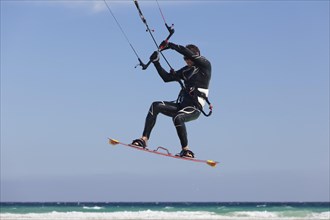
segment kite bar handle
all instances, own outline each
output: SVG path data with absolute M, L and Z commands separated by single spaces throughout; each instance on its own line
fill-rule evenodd
M 161 149 L 167 152 L 168 155 L 170 155 L 172 154 L 168 151 L 169 150 L 163 147 L 159 146 L 156 150 L 152 150 L 155 152 L 158 152 L 159 149 Z

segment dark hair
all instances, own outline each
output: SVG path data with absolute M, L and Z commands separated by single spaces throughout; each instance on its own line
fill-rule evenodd
M 195 54 L 198 55 L 200 55 L 200 51 L 198 47 L 197 46 L 192 44 L 188 44 L 187 46 L 186 44 L 186 48 L 190 50 Z

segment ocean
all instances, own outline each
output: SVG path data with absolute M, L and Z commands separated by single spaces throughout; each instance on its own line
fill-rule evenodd
M 92 203 L 84 202 L 66 203 L 62 202 L 54 203 L 13 203 L 1 202 L 0 218 L 2 220 L 70 220 L 110 220 L 114 219 L 121 220 L 161 220 L 214 220 L 218 219 L 239 220 L 256 220 L 260 219 L 289 220 L 302 220 L 307 219 L 330 220 L 330 202 L 296 203 L 298 202 L 255 202 L 205 202 L 201 203 L 191 202 L 150 202 L 146 203 L 140 202 L 134 203 L 123 202 L 115 203 L 111 202 L 107 203 Z

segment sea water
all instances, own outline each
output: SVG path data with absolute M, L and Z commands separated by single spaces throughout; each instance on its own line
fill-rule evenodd
M 261 202 L 257 203 L 227 202 L 194 203 L 184 202 L 178 202 L 144 203 L 140 202 L 136 203 L 90 203 L 78 202 L 76 203 L 1 203 L 0 220 L 21 220 L 25 219 L 34 220 L 107 220 L 115 219 L 120 220 L 140 220 L 144 219 L 151 220 L 200 220 L 198 219 L 208 220 L 219 219 L 238 220 L 242 219 L 247 220 L 265 219 L 284 220 L 302 220 L 307 219 L 330 220 L 330 202 L 300 203 L 278 203 Z

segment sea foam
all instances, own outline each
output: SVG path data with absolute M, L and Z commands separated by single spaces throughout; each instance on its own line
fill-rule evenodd
M 148 210 L 144 211 L 139 211 L 133 212 L 129 211 L 117 212 L 100 212 L 96 213 L 88 212 L 61 212 L 39 213 L 18 214 L 0 213 L 0 220 L 50 220 L 48 219 L 56 220 L 114 220 L 112 219 L 121 220 L 190 220 L 261 220 L 265 219 L 280 220 L 309 220 L 313 219 L 322 220 L 329 220 L 330 216 L 330 212 L 312 213 L 304 217 L 290 217 L 281 215 L 281 212 L 257 212 L 255 211 L 233 212 L 225 214 L 218 214 L 213 212 L 199 211 L 179 211 L 175 212 L 155 211 Z
M 100 210 L 105 208 L 103 207 L 95 206 L 93 207 L 83 206 L 83 209 L 92 210 Z

